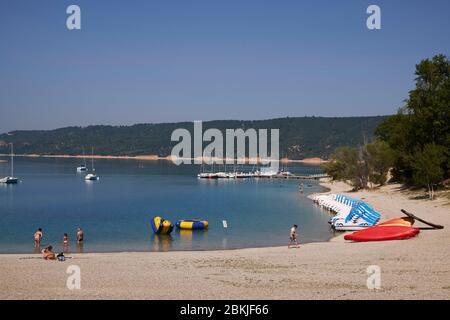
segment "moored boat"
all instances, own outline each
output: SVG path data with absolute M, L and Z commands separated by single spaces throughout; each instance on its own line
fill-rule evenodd
M 94 181 L 99 180 L 99 177 L 94 173 L 90 173 L 86 175 L 85 178 L 86 181 Z
M 93 147 L 92 148 L 92 152 L 91 161 L 92 169 L 91 173 L 89 173 L 85 176 L 85 180 L 88 181 L 94 181 L 99 180 L 99 178 L 96 173 L 95 171 L 94 164 Z
M 77 172 L 82 172 L 87 171 L 86 159 L 85 156 L 84 147 L 82 147 L 83 159 L 84 163 L 81 165 L 77 167 Z
M 18 178 L 12 177 L 5 177 L 0 179 L 0 183 L 9 184 L 17 184 L 18 182 Z
M 11 176 L 7 176 L 3 178 L 0 179 L 0 183 L 7 184 L 17 184 L 18 182 L 18 178 L 14 177 L 14 158 L 13 143 L 11 143 Z

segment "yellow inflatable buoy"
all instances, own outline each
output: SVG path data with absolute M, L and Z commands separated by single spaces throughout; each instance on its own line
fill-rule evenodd
M 181 229 L 190 230 L 203 230 L 208 228 L 208 221 L 204 220 L 180 220 L 176 222 L 176 224 L 177 228 Z
M 155 234 L 169 234 L 172 232 L 173 228 L 173 224 L 168 220 L 166 220 L 158 216 L 152 219 L 151 224 L 153 230 Z

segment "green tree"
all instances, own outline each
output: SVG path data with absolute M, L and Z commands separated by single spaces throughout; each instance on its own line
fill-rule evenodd
M 415 76 L 416 87 L 409 92 L 409 96 L 404 107 L 400 109 L 397 114 L 386 119 L 377 128 L 375 133 L 378 138 L 388 143 L 394 152 L 394 168 L 393 172 L 395 177 L 408 183 L 417 184 L 417 168 L 423 164 L 418 165 L 416 156 L 425 150 L 425 146 L 430 144 L 441 147 L 446 150 L 450 150 L 450 63 L 447 57 L 443 55 L 437 55 L 430 59 L 422 60 L 416 67 Z M 449 177 L 449 163 L 448 154 L 444 153 L 444 160 L 440 162 L 440 168 L 443 173 L 442 179 Z
M 331 176 L 335 180 L 343 180 L 345 181 L 350 180 L 353 186 L 357 189 L 364 187 L 363 183 L 361 181 L 358 176 L 359 157 L 357 148 L 347 146 L 343 146 L 336 149 L 334 153 L 331 156 L 331 161 L 323 165 L 322 167 L 327 174 Z
M 413 181 L 418 185 L 423 185 L 427 187 L 430 199 L 434 199 L 434 186 L 439 183 L 443 179 L 444 175 L 444 170 L 442 169 L 442 165 L 446 160 L 446 155 L 445 157 L 446 149 L 443 147 L 438 145 L 432 144 L 427 144 L 422 150 L 418 150 L 414 153 L 413 172 Z
M 387 173 L 393 162 L 393 153 L 389 146 L 386 142 L 378 141 L 374 142 L 357 148 L 346 146 L 338 148 L 331 156 L 331 161 L 322 166 L 323 170 L 335 180 L 349 181 L 356 190 L 369 187 L 369 182 L 373 184 L 380 185 L 385 184 Z
M 383 141 L 377 140 L 372 143 L 366 145 L 367 159 L 367 165 L 369 173 L 369 181 L 375 184 L 384 185 L 387 179 L 387 174 L 394 162 L 395 156 L 393 151 L 387 143 Z

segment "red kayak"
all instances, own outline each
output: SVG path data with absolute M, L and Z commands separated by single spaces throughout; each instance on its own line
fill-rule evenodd
M 357 231 L 351 234 L 343 236 L 345 240 L 350 240 L 359 242 L 372 241 L 400 240 L 414 237 L 421 231 L 417 228 L 407 226 L 403 226 L 381 225 L 368 228 L 363 230 Z

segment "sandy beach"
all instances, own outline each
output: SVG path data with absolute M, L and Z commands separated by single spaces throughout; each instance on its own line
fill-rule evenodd
M 73 254 L 66 262 L 44 261 L 37 255 L 0 254 L 0 299 L 450 299 L 450 207 L 446 200 L 438 199 L 434 201 L 410 199 L 412 195 L 400 190 L 400 185 L 389 185 L 375 191 L 363 191 L 350 194 L 366 201 L 382 214 L 382 220 L 402 216 L 399 209 L 406 209 L 425 219 L 445 226 L 444 230 L 424 230 L 417 237 L 409 240 L 366 243 L 347 243 L 341 234 L 328 242 L 306 244 L 297 249 L 281 247 L 246 249 L 222 251 L 123 253 L 111 253 Z M 69 290 L 66 286 L 67 277 L 66 270 L 69 265 L 78 265 L 81 271 L 81 290 Z M 366 285 L 367 277 L 367 266 L 376 265 L 381 268 L 381 290 L 369 290 Z M 331 192 L 347 193 L 350 188 L 342 183 L 325 183 Z

